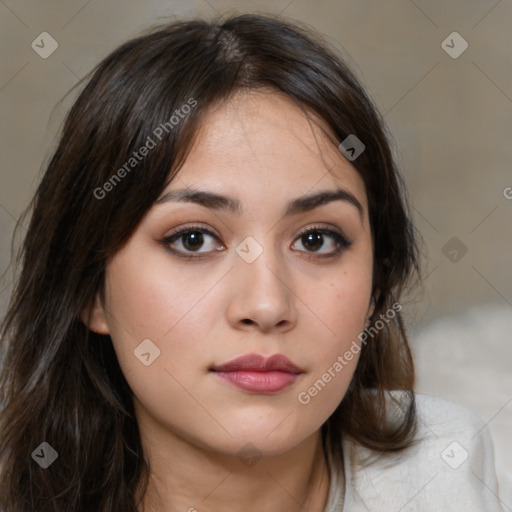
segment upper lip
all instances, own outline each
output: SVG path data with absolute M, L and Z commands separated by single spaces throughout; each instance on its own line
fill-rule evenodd
M 281 371 L 296 374 L 303 373 L 303 370 L 293 363 L 290 359 L 283 355 L 277 354 L 271 356 L 267 358 L 258 354 L 248 354 L 236 358 L 221 365 L 213 366 L 211 370 L 219 372 L 223 372 L 238 371 L 242 370 L 263 372 L 274 371 Z

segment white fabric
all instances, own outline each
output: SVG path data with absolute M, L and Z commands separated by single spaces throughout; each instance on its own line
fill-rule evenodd
M 418 437 L 420 441 L 414 446 L 401 453 L 383 456 L 364 467 L 357 464 L 358 457 L 372 455 L 372 451 L 361 447 L 345 436 L 342 441 L 345 476 L 345 485 L 343 490 L 339 471 L 329 458 L 329 465 L 332 476 L 325 512 L 499 512 L 510 510 L 508 505 L 502 503 L 498 497 L 498 486 L 495 472 L 493 444 L 487 426 L 472 412 L 456 404 L 437 398 L 416 394 L 417 409 L 419 421 Z

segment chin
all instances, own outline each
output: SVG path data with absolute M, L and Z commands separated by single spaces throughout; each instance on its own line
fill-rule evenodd
M 303 427 L 299 430 L 295 430 L 288 428 L 284 428 L 283 422 L 278 428 L 276 428 L 282 420 L 282 417 L 279 422 L 274 422 L 263 425 L 259 428 L 246 428 L 242 430 L 237 430 L 235 445 L 238 451 L 241 447 L 248 445 L 254 445 L 261 454 L 266 457 L 278 456 L 292 449 L 303 441 L 313 433 L 314 429 L 310 431 L 304 431 Z

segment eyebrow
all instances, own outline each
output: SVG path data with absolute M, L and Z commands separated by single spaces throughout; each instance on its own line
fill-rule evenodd
M 186 189 L 176 189 L 168 192 L 156 201 L 157 204 L 174 201 L 195 203 L 210 209 L 219 210 L 224 210 L 234 214 L 240 215 L 243 209 L 241 203 L 235 198 L 207 191 Z M 357 208 L 361 220 L 363 223 L 364 215 L 364 210 L 362 205 L 354 195 L 345 189 L 338 188 L 334 190 L 325 190 L 314 194 L 301 196 L 290 201 L 283 213 L 283 217 L 285 217 L 307 212 L 334 201 L 345 201 Z

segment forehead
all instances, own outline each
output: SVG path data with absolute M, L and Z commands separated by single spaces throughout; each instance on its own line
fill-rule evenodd
M 166 190 L 178 188 L 183 185 L 200 187 L 240 197 L 243 203 L 257 197 L 297 196 L 318 188 L 342 186 L 358 198 L 366 210 L 367 205 L 364 183 L 358 172 L 338 150 L 335 138 L 329 134 L 325 122 L 313 114 L 306 115 L 290 98 L 283 94 L 274 92 L 245 91 L 210 109 L 204 119 L 187 159 L 178 173 L 180 180 L 174 180 Z

